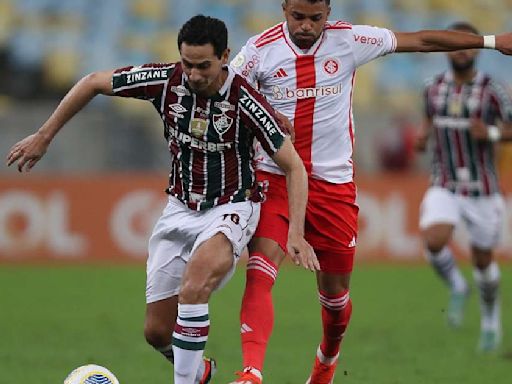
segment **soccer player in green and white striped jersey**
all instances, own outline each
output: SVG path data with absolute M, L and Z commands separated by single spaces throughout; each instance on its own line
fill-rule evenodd
M 145 337 L 149 343 L 174 363 L 174 384 L 209 384 L 213 372 L 211 362 L 202 359 L 210 325 L 208 304 L 210 295 L 228 281 L 243 250 L 256 229 L 263 195 L 255 176 L 253 143 L 256 139 L 286 174 L 289 200 L 290 225 L 288 235 L 288 251 L 295 262 L 313 271 L 320 267 L 312 249 L 304 239 L 304 221 L 308 184 L 304 166 L 289 138 L 285 136 L 285 126 L 263 96 L 226 65 L 229 57 L 226 26 L 220 20 L 200 15 L 191 18 L 181 29 L 177 39 L 182 61 L 176 63 L 130 66 L 114 70 L 94 73 L 83 78 L 69 92 L 46 123 L 35 133 L 14 145 L 8 155 L 8 165 L 18 163 L 18 171 L 30 170 L 42 157 L 51 141 L 61 128 L 96 95 L 132 97 L 150 101 L 162 118 L 171 159 L 168 191 L 169 201 L 155 227 L 150 239 L 147 266 Z
M 493 250 L 498 243 L 503 221 L 504 207 L 495 166 L 495 146 L 498 141 L 512 139 L 512 99 L 505 89 L 490 76 L 476 69 L 475 62 L 478 54 L 478 50 L 464 50 L 447 54 L 452 69 L 433 78 L 428 84 L 425 91 L 425 121 L 417 145 L 423 151 L 430 135 L 434 139 L 432 182 L 421 203 L 420 224 L 428 258 L 437 274 L 450 286 L 451 294 L 447 313 L 449 325 L 460 327 L 463 317 L 463 307 L 469 292 L 469 286 L 457 266 L 448 245 L 455 227 L 462 218 L 470 235 L 474 278 L 480 292 L 481 310 L 481 332 L 479 348 L 484 351 L 497 349 L 501 338 L 501 327 L 499 294 L 500 272 L 497 264 L 493 259 Z M 479 34 L 475 27 L 460 21 L 449 28 L 453 30 Z

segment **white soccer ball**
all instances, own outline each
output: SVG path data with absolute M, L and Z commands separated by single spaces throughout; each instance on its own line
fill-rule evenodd
M 119 384 L 119 382 L 115 375 L 106 368 L 98 365 L 90 364 L 79 367 L 74 370 L 68 375 L 64 381 L 64 384 Z

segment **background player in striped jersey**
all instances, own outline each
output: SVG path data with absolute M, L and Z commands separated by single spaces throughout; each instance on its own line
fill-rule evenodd
M 251 38 L 232 62 L 232 66 L 251 82 L 258 84 L 260 90 L 275 107 L 292 121 L 295 129 L 295 146 L 305 165 L 309 176 L 309 196 L 306 217 L 306 239 L 314 248 L 322 268 L 316 275 L 320 302 L 323 333 L 309 382 L 315 384 L 332 383 L 339 354 L 340 344 L 349 322 L 352 305 L 349 294 L 349 286 L 357 237 L 357 221 L 356 188 L 353 181 L 354 170 L 352 158 L 354 142 L 354 123 L 352 113 L 352 99 L 356 68 L 378 57 L 395 52 L 415 52 L 448 51 L 471 48 L 495 47 L 505 54 L 512 54 L 512 34 L 482 37 L 456 31 L 422 31 L 411 33 L 395 33 L 387 29 L 351 24 L 339 21 L 329 22 L 330 0 L 284 0 L 283 5 L 285 21 Z M 280 265 L 285 257 L 287 225 L 285 183 L 276 165 L 262 152 L 258 166 L 258 178 L 269 182 L 268 198 L 262 206 L 261 220 L 251 242 L 246 287 L 241 312 L 241 332 L 244 369 L 235 383 L 261 383 L 264 356 L 273 326 L 273 308 L 271 292 Z
M 180 30 L 178 37 L 181 62 L 166 64 L 152 64 L 94 73 L 83 78 L 69 92 L 46 123 L 34 134 L 15 144 L 8 154 L 8 165 L 18 162 L 19 171 L 30 170 L 44 154 L 51 141 L 65 123 L 98 94 L 138 98 L 151 101 L 164 122 L 164 131 L 171 155 L 171 168 L 168 191 L 169 201 L 155 227 L 150 240 L 147 268 L 145 336 L 148 342 L 174 363 L 174 384 L 209 383 L 213 372 L 212 363 L 201 360 L 209 329 L 208 301 L 212 292 L 229 280 L 240 255 L 255 230 L 258 221 L 262 196 L 253 167 L 253 141 L 255 137 L 286 174 L 290 199 L 290 229 L 288 233 L 288 251 L 297 262 L 312 270 L 319 268 L 314 252 L 304 238 L 304 219 L 307 196 L 307 177 L 304 167 L 289 138 L 285 136 L 273 110 L 262 95 L 253 89 L 246 81 L 226 66 L 229 56 L 226 27 L 222 21 L 200 15 L 192 18 Z
M 451 294 L 447 313 L 449 324 L 456 327 L 461 325 L 465 300 L 469 292 L 469 286 L 456 265 L 453 255 L 447 245 L 458 222 L 463 219 L 469 232 L 472 251 L 473 275 L 480 292 L 481 310 L 481 332 L 479 348 L 483 350 L 492 350 L 498 347 L 501 337 L 500 305 L 498 295 L 500 272 L 497 264 L 493 259 L 492 250 L 497 245 L 502 227 L 504 211 L 504 202 L 500 193 L 498 178 L 494 162 L 496 141 L 512 138 L 512 100 L 506 90 L 489 76 L 476 69 L 475 62 L 478 54 L 478 50 L 463 50 L 447 54 L 452 69 L 433 78 L 425 89 L 425 121 L 417 143 L 418 149 L 425 150 L 428 138 L 434 138 L 433 155 L 432 184 L 425 194 L 421 207 L 420 225 L 428 259 L 437 273 L 450 286 Z M 449 29 L 479 34 L 475 27 L 465 22 L 453 24 Z

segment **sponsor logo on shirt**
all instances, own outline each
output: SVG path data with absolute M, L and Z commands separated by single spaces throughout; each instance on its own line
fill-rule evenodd
M 152 80 L 156 79 L 161 80 L 168 78 L 168 73 L 167 69 L 157 69 L 155 70 L 142 70 L 135 72 L 127 74 L 126 80 L 126 84 L 130 84 Z
M 189 90 L 184 86 L 183 85 L 180 85 L 176 86 L 171 86 L 170 90 L 178 96 L 181 97 L 187 96 L 191 96 L 191 94 Z
M 377 38 L 377 37 L 368 36 L 360 35 L 354 35 L 354 39 L 356 43 L 359 43 L 365 45 L 374 45 L 380 47 L 384 45 L 384 39 L 381 37 Z
M 228 150 L 233 147 L 233 142 L 215 143 L 203 141 L 196 138 L 184 132 L 181 132 L 177 129 L 173 127 L 169 131 L 171 139 L 184 144 L 188 144 L 192 148 L 210 152 L 220 152 Z
M 239 102 L 242 107 L 254 118 L 255 118 L 260 125 L 264 128 L 269 135 L 272 135 L 278 132 L 275 123 L 267 111 L 262 108 L 254 99 L 247 94 L 242 93 Z
M 272 90 L 274 100 L 295 99 L 305 99 L 319 97 L 323 97 L 335 95 L 340 94 L 342 90 L 342 85 L 340 82 L 339 84 L 330 86 L 315 87 L 307 88 L 300 88 L 294 89 L 286 87 L 282 88 L 278 86 L 274 86 Z
M 214 102 L 214 106 L 224 112 L 229 111 L 235 111 L 235 106 L 225 100 L 225 101 L 218 102 Z
M 257 55 L 253 55 L 249 61 L 243 67 L 241 72 L 244 77 L 248 77 L 252 70 L 259 64 L 260 60 L 258 56 Z

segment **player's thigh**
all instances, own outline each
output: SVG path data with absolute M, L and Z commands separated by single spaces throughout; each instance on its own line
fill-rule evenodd
M 333 274 L 346 274 L 352 272 L 354 259 L 358 229 L 358 216 L 359 208 L 355 202 L 356 196 L 356 189 L 354 183 L 341 184 L 337 185 L 316 180 L 310 180 L 310 191 L 306 216 L 305 238 L 314 247 L 322 272 Z
M 249 245 L 249 251 L 252 253 L 262 253 L 278 266 L 281 263 L 286 254 L 289 223 L 288 212 L 288 202 L 286 184 L 286 178 L 281 175 L 277 175 L 267 172 L 257 171 L 257 177 L 259 182 L 265 185 L 265 193 L 266 199 L 261 205 L 260 219 L 255 233 Z
M 232 276 L 235 270 L 236 264 L 251 238 L 255 232 L 260 215 L 261 204 L 248 201 L 243 202 L 226 204 L 210 209 L 205 219 L 209 222 L 197 238 L 193 247 L 191 261 L 197 257 L 199 251 L 201 251 L 201 259 L 209 257 L 212 258 L 222 258 L 218 260 L 220 273 L 223 274 L 223 266 L 229 261 L 230 268 L 225 273 L 216 288 L 222 287 Z M 223 251 L 222 256 L 217 255 L 218 251 L 214 248 L 218 241 L 219 249 L 229 249 L 229 252 Z M 210 241 L 215 237 L 214 242 Z M 220 237 L 216 235 L 224 235 Z
M 201 296 L 201 300 L 204 302 L 227 274 L 232 270 L 235 262 L 233 255 L 233 246 L 230 240 L 221 232 L 218 232 L 202 242 L 193 253 L 191 258 L 187 265 L 183 278 L 182 287 L 180 291 L 180 301 L 185 296 L 189 294 Z
M 501 195 L 495 193 L 495 195 L 472 198 L 467 197 L 463 198 L 462 207 L 463 205 L 463 216 L 466 223 L 470 238 L 471 244 L 474 248 L 485 250 L 490 250 L 499 245 L 505 212 L 505 204 Z

